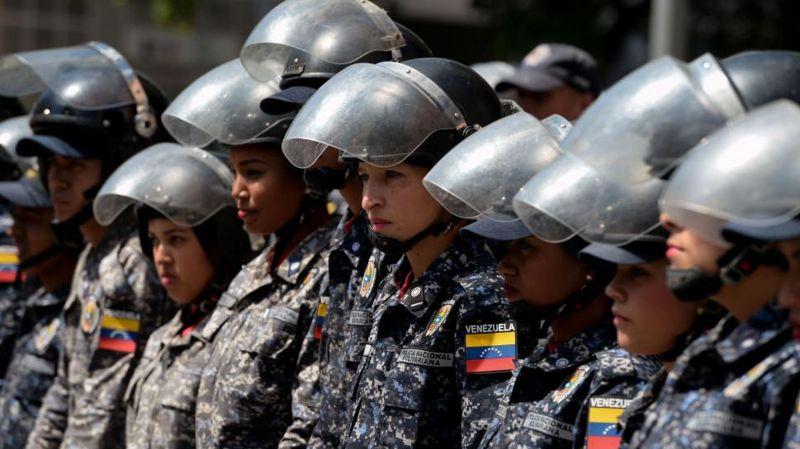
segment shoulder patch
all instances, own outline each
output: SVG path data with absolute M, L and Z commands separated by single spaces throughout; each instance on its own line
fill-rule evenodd
M 690 417 L 686 425 L 688 429 L 696 431 L 705 431 L 725 435 L 749 439 L 758 440 L 761 436 L 763 429 L 763 424 L 760 420 L 730 413 L 721 411 L 706 411 L 697 413 Z
M 492 373 L 510 371 L 515 368 L 516 350 L 516 327 L 511 321 L 504 323 L 467 325 L 465 346 L 466 354 L 466 374 Z
M 621 437 L 618 432 L 618 427 L 619 419 L 625 409 L 632 401 L 631 399 L 610 397 L 591 397 L 589 400 L 589 408 L 587 429 L 586 433 L 587 437 L 587 449 L 611 449 L 618 448 L 621 442 Z
M 106 310 L 103 314 L 100 326 L 100 336 L 98 348 L 114 352 L 131 353 L 136 351 L 140 327 L 140 321 L 139 314 L 135 313 L 122 311 Z

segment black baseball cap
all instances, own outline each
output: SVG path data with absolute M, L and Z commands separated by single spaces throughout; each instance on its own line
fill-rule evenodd
M 0 198 L 14 205 L 26 208 L 52 208 L 50 201 L 49 196 L 38 178 L 26 177 L 24 176 L 18 180 L 12 181 L 0 182 Z
M 517 88 L 533 92 L 546 92 L 562 86 L 568 86 L 583 92 L 589 92 L 599 96 L 600 90 L 599 77 L 595 60 L 589 53 L 577 47 L 571 45 L 558 43 L 544 43 L 535 47 L 522 61 L 514 73 L 510 76 L 505 78 L 497 85 L 496 90 L 501 91 L 513 88 Z

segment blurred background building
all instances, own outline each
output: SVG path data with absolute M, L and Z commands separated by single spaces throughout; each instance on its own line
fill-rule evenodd
M 550 41 L 567 42 L 584 48 L 596 57 L 605 74 L 605 83 L 609 84 L 653 56 L 668 53 L 683 57 L 693 57 L 708 51 L 722 57 L 745 49 L 777 48 L 800 49 L 800 27 L 795 26 L 800 13 L 800 2 L 792 0 L 375 0 L 398 21 L 410 27 L 425 39 L 437 55 L 456 59 L 466 63 L 490 60 L 503 60 L 515 63 L 538 43 Z M 236 57 L 250 30 L 267 11 L 276 4 L 277 0 L 0 0 L 0 53 L 76 44 L 91 40 L 103 40 L 115 46 L 173 95 L 197 76 L 219 64 Z

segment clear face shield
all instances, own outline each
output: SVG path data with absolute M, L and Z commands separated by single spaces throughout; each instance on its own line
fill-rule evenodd
M 149 206 L 180 226 L 193 227 L 202 223 L 224 208 L 235 205 L 230 194 L 234 176 L 226 165 L 214 155 L 198 148 L 186 147 L 171 143 L 159 143 L 137 154 L 120 166 L 102 186 L 93 204 L 94 215 L 100 224 L 109 225 L 129 207 L 142 204 Z
M 800 151 L 800 106 L 787 100 L 780 100 L 753 110 L 740 120 L 710 136 L 694 149 L 673 175 L 660 201 L 660 207 L 675 223 L 698 232 L 706 240 L 725 246 L 729 245 L 721 234 L 721 227 L 728 223 L 756 227 L 777 225 L 789 221 L 800 213 Z
M 243 65 L 255 79 L 269 81 L 273 73 L 283 74 L 287 63 L 292 64 L 291 57 L 299 52 L 332 64 L 345 65 L 352 63 L 375 51 L 391 52 L 404 46 L 405 42 L 400 30 L 383 10 L 367 0 L 327 0 L 323 2 L 315 0 L 286 0 L 275 7 L 257 24 L 245 42 L 240 55 Z
M 432 196 L 453 215 L 469 219 L 487 218 L 498 221 L 513 221 L 517 219 L 512 207 L 513 197 L 524 183 L 561 154 L 559 140 L 571 125 L 560 116 L 552 116 L 541 122 L 527 113 L 520 112 L 494 122 L 471 135 L 446 154 L 429 172 L 422 182 Z
M 217 67 L 199 78 L 177 96 L 161 117 L 165 126 L 172 136 L 181 143 L 188 146 L 204 147 L 215 141 L 229 145 L 242 145 L 253 141 L 271 129 L 279 128 L 285 130 L 291 122 L 294 112 L 279 116 L 266 115 L 260 108 L 261 101 L 280 91 L 280 74 L 274 73 L 269 81 L 261 82 L 253 80 L 244 69 L 239 60 L 235 59 Z
M 676 166 L 687 151 L 704 137 L 746 111 L 729 79 L 713 56 L 706 54 L 687 64 L 669 57 L 654 60 L 625 77 L 605 92 L 584 113 L 562 145 L 565 152 L 573 154 L 593 167 L 601 174 L 623 183 L 646 183 L 657 177 L 663 176 Z
M 653 230 L 659 225 L 656 203 L 665 183 L 661 179 L 653 178 L 647 182 L 633 184 L 619 182 L 607 176 L 574 155 L 564 154 L 533 177 L 520 189 L 513 201 L 514 211 L 534 235 L 545 241 L 559 243 L 577 236 L 587 241 L 617 245 L 624 245 Z
M 413 68 L 399 63 L 383 62 L 378 64 L 355 64 L 348 67 L 322 86 L 310 99 L 296 116 L 282 143 L 283 153 L 292 164 L 301 168 L 309 168 L 328 147 L 332 147 L 373 166 L 388 167 L 401 163 L 433 134 L 439 131 L 462 130 L 468 127 L 461 113 L 452 101 L 438 85 Z

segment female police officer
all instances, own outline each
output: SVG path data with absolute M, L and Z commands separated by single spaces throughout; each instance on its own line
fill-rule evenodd
M 161 282 L 168 295 L 180 308 L 174 318 L 151 335 L 145 348 L 143 358 L 132 377 L 126 393 L 127 411 L 126 445 L 130 448 L 195 448 L 195 406 L 201 370 L 207 362 L 209 343 L 200 336 L 220 295 L 241 265 L 250 258 L 250 241 L 238 222 L 229 193 L 233 175 L 222 160 L 200 149 L 165 143 L 149 148 L 124 163 L 103 186 L 94 203 L 95 214 L 101 223 L 108 223 L 129 207 L 135 207 L 143 253 L 153 260 Z
M 485 353 L 500 349 L 514 351 L 514 330 L 505 301 L 497 295 L 499 284 L 492 257 L 481 244 L 458 237 L 462 222 L 448 213 L 425 191 L 421 181 L 431 166 L 469 133 L 501 117 L 501 104 L 492 90 L 475 72 L 454 61 L 425 57 L 402 63 L 356 64 L 339 73 L 319 89 L 298 115 L 283 144 L 285 151 L 313 153 L 330 146 L 359 161 L 359 172 L 364 188 L 362 205 L 370 222 L 369 233 L 375 246 L 388 254 L 402 256 L 401 261 L 379 287 L 369 339 L 352 388 L 350 418 L 341 446 L 348 448 L 382 446 L 397 447 L 458 447 L 483 429 L 497 402 L 496 385 L 506 380 L 513 365 L 512 357 L 497 363 L 488 362 Z

